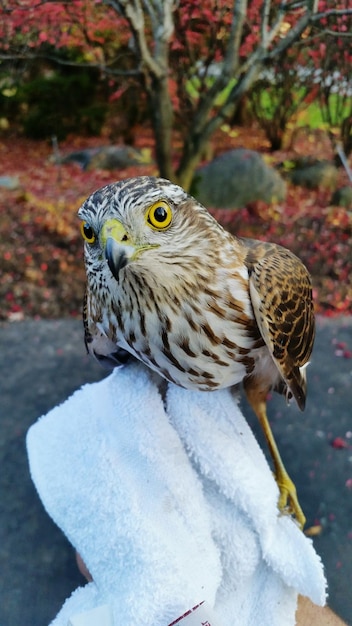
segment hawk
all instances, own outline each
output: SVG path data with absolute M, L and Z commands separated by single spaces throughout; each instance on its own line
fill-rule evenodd
M 306 368 L 313 346 L 315 327 L 310 276 L 305 267 L 295 255 L 279 245 L 235 237 L 223 229 L 204 207 L 180 187 L 164 179 L 144 176 L 124 180 L 99 189 L 85 201 L 79 211 L 84 244 L 87 281 L 84 311 L 85 340 L 89 352 L 100 361 L 114 365 L 124 363 L 131 354 L 168 381 L 188 389 L 210 391 L 243 383 L 247 397 L 262 426 L 271 453 L 280 494 L 278 505 L 280 511 L 292 514 L 303 529 L 305 518 L 298 501 L 295 487 L 284 467 L 267 418 L 266 401 L 269 391 L 273 389 L 290 399 L 293 395 L 300 409 L 304 410 L 306 394 Z

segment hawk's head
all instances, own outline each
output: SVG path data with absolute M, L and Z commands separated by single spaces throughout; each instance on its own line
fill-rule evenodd
M 149 270 L 161 280 L 167 277 L 168 270 L 177 275 L 177 265 L 182 266 L 197 267 L 201 256 L 206 259 L 212 249 L 211 242 L 214 231 L 221 228 L 205 209 L 180 187 L 164 179 L 149 177 L 137 177 L 106 186 L 93 193 L 83 204 L 78 214 L 82 221 L 81 230 L 85 243 L 85 256 L 88 275 L 93 271 L 118 281 L 122 270 L 132 263 L 145 271 Z

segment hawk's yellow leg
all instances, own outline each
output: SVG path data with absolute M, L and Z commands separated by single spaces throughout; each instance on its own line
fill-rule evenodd
M 294 516 L 302 531 L 306 521 L 305 516 L 300 506 L 298 499 L 295 485 L 289 476 L 285 468 L 277 446 L 267 417 L 266 406 L 266 402 L 258 391 L 248 385 L 244 385 L 248 399 L 260 422 L 273 460 L 275 471 L 275 477 L 279 488 L 280 494 L 278 503 L 278 507 L 281 513 L 286 514 L 290 514 Z

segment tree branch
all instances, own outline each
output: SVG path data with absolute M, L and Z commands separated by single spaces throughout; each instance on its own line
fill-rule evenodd
M 158 79 L 166 75 L 168 71 L 168 47 L 173 31 L 173 26 L 172 13 L 174 9 L 174 0 L 169 0 L 154 3 L 148 0 L 104 0 L 104 4 L 112 7 L 128 21 L 130 28 L 135 40 L 140 58 L 140 62 L 144 65 L 148 73 Z M 154 44 L 155 44 L 154 51 L 151 51 L 148 43 L 146 26 L 144 12 L 149 16 L 152 25 Z
M 230 32 L 226 51 L 224 57 L 221 74 L 215 79 L 213 83 L 199 100 L 198 106 L 192 124 L 192 134 L 195 136 L 201 134 L 206 123 L 209 115 L 214 106 L 216 100 L 221 92 L 227 85 L 230 79 L 235 76 L 239 65 L 239 51 L 244 21 L 246 17 L 247 7 L 247 0 L 235 0 L 233 7 L 233 12 Z
M 111 68 L 109 68 L 107 63 L 101 64 L 89 62 L 90 63 L 78 62 L 62 59 L 51 54 L 33 53 L 28 53 L 27 51 L 23 53 L 0 53 L 0 60 L 6 61 L 23 60 L 33 60 L 42 59 L 51 61 L 59 65 L 91 69 L 95 69 L 112 76 L 127 77 L 141 76 L 141 69 L 136 68 L 135 70 L 118 70 Z M 116 59 L 110 61 L 110 63 L 116 62 Z
M 153 75 L 159 76 L 161 69 L 155 61 L 148 47 L 145 30 L 145 24 L 144 15 L 140 0 L 122 0 L 118 1 L 112 0 L 104 0 L 105 4 L 112 7 L 124 17 L 128 22 L 137 46 L 140 60 Z
M 260 30 L 261 36 L 261 40 L 262 44 L 266 49 L 267 45 L 267 42 L 269 26 L 269 18 L 271 6 L 271 0 L 264 0 L 264 1 L 261 13 L 262 17 Z
M 311 16 L 310 20 L 311 22 L 315 22 L 321 20 L 321 19 L 330 17 L 335 16 L 337 17 L 340 16 L 352 15 L 352 8 L 348 9 L 331 9 L 317 13 Z
M 171 142 L 173 123 L 173 109 L 168 85 L 169 69 L 169 51 L 170 41 L 174 30 L 173 13 L 175 6 L 175 0 L 105 0 L 105 3 L 110 5 L 122 15 L 128 22 L 136 44 L 136 55 L 144 80 L 144 86 L 148 95 L 155 139 L 157 161 L 161 175 L 171 179 L 175 178 L 172 162 Z M 151 36 L 148 30 L 148 23 L 145 17 L 149 18 L 152 31 Z
M 271 60 L 281 55 L 299 39 L 301 35 L 308 26 L 317 22 L 324 18 L 327 18 L 333 16 L 339 16 L 352 15 L 352 9 L 331 9 L 318 13 L 317 12 L 313 13 L 317 7 L 317 0 L 315 0 L 314 5 L 312 10 L 307 10 L 305 14 L 301 18 L 289 31 L 285 38 L 281 40 L 273 50 L 267 55 L 267 59 Z
M 223 70 L 226 76 L 229 76 L 235 72 L 239 65 L 239 53 L 242 39 L 243 27 L 247 13 L 247 0 L 240 0 L 234 2 L 233 14 L 230 33 L 229 36 L 229 41 L 224 60 L 224 65 Z

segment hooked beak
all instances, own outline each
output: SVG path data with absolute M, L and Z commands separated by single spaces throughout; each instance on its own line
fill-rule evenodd
M 121 223 L 115 219 L 110 219 L 105 222 L 101 232 L 101 240 L 102 246 L 105 251 L 105 256 L 111 272 L 116 280 L 118 280 L 118 276 L 121 269 L 126 266 L 136 253 L 136 247 L 131 241 L 130 237 Z

